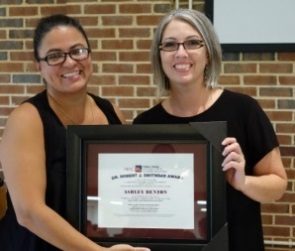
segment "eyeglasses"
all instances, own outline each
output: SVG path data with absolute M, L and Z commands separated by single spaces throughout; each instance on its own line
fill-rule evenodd
M 60 51 L 49 53 L 46 57 L 42 58 L 39 58 L 39 61 L 46 61 L 48 65 L 53 66 L 57 65 L 62 64 L 64 63 L 67 57 L 68 54 L 72 60 L 80 61 L 84 60 L 88 58 L 91 51 L 89 48 L 75 48 L 73 49 L 72 49 L 68 52 L 64 52 Z
M 164 42 L 159 45 L 159 49 L 165 51 L 169 52 L 176 51 L 178 50 L 180 45 L 181 45 L 187 50 L 193 50 L 198 49 L 204 46 L 204 44 L 203 40 L 193 39 L 189 39 L 191 40 L 187 40 L 181 43 L 174 41 L 170 41 Z

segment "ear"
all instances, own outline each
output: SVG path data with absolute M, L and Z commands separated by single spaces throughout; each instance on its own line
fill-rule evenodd
M 35 61 L 35 64 L 34 62 L 36 70 L 41 71 L 41 67 L 40 62 Z

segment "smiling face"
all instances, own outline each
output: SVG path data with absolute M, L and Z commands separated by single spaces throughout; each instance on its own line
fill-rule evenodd
M 92 73 L 92 69 L 91 56 L 83 60 L 79 61 L 74 60 L 68 55 L 63 63 L 53 66 L 48 65 L 47 62 L 43 61 L 38 62 L 38 66 L 40 70 L 41 74 L 47 85 L 47 90 L 50 92 L 58 92 L 69 93 L 78 91 L 82 89 L 85 90 L 88 81 Z M 86 40 L 80 32 L 75 27 L 69 26 L 57 26 L 50 30 L 44 37 L 38 51 L 40 58 L 43 58 L 50 54 L 57 52 L 68 52 L 71 50 L 79 48 L 88 48 Z
M 178 87 L 195 85 L 196 84 L 204 86 L 204 73 L 205 67 L 208 61 L 207 57 L 206 46 L 196 49 L 186 50 L 181 44 L 177 51 L 165 51 L 161 50 L 160 54 L 163 70 L 170 82 L 171 90 Z M 167 25 L 163 33 L 161 43 L 169 42 L 173 42 L 182 43 L 188 40 L 202 40 L 202 38 L 198 31 L 186 22 L 174 19 Z

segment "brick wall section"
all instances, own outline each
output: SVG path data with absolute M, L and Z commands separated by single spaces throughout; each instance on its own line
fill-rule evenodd
M 37 20 L 42 16 L 60 12 L 72 15 L 80 19 L 89 36 L 93 50 L 92 55 L 95 73 L 89 85 L 89 90 L 104 97 L 108 98 L 120 106 L 129 121 L 138 113 L 152 106 L 156 101 L 155 97 L 156 89 L 152 82 L 151 69 L 149 61 L 149 48 L 155 26 L 163 14 L 173 7 L 174 1 L 164 0 L 83 0 L 19 0 L 0 0 L 0 138 L 3 132 L 7 117 L 14 107 L 26 98 L 43 89 L 40 77 L 33 64 L 32 49 L 32 32 Z M 263 205 L 263 215 L 265 239 L 279 241 L 295 241 L 295 150 L 294 144 L 295 138 L 295 74 L 295 53 L 229 53 L 224 55 L 222 73 L 220 83 L 227 88 L 254 96 L 259 101 L 271 120 L 279 138 L 284 164 L 289 177 L 288 190 L 281 200 L 275 203 Z M 203 11 L 204 1 L 194 1 L 194 7 Z M 279 250 L 274 248 L 268 250 Z

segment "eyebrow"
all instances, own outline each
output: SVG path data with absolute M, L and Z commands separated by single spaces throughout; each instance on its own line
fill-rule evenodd
M 47 56 L 49 53 L 56 52 L 65 52 L 61 49 L 57 48 L 53 48 L 49 49 L 46 53 Z M 78 47 L 88 47 L 83 44 L 79 43 L 77 44 L 75 44 L 69 48 L 69 51 Z
M 203 39 L 197 35 L 191 35 L 186 37 L 185 36 L 185 40 L 194 39 L 192 38 L 196 39 L 201 40 Z M 172 40 L 176 41 L 178 40 L 174 37 L 167 37 L 162 40 L 164 41 L 166 41 L 169 40 L 167 41 Z

